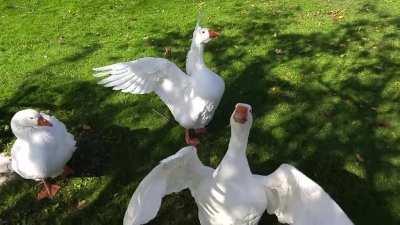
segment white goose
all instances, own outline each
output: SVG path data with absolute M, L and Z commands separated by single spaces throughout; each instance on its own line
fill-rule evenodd
M 215 170 L 202 164 L 197 155 L 196 148 L 192 146 L 183 148 L 175 154 L 165 159 L 144 178 L 132 196 L 124 218 L 124 225 L 140 225 L 148 222 L 155 217 L 159 209 L 163 196 L 188 188 L 197 203 L 199 220 L 201 225 L 256 225 L 266 209 L 269 214 L 275 214 L 280 222 L 298 225 L 351 225 L 352 223 L 341 209 L 320 186 L 292 166 L 284 164 L 271 174 L 267 176 L 263 176 L 252 174 L 245 154 L 250 129 L 252 122 L 251 107 L 246 104 L 237 104 L 234 112 L 231 117 L 231 138 L 227 152 L 220 164 Z
M 204 45 L 212 39 L 217 37 L 220 34 L 206 28 L 202 28 L 197 24 L 193 34 L 192 44 L 187 56 L 186 65 L 186 74 L 173 63 L 166 59 L 147 57 L 128 62 L 115 64 L 94 69 L 96 77 L 109 76 L 98 83 L 108 87 L 113 87 L 113 90 L 118 90 L 135 94 L 143 94 L 155 92 L 169 108 L 176 121 L 185 129 L 185 139 L 187 144 L 197 145 L 199 142 L 195 135 L 197 133 L 201 133 L 205 132 L 205 127 L 211 120 L 224 92 L 224 80 L 206 66 L 203 59 Z
M 54 117 L 36 111 L 32 109 L 26 109 L 16 113 L 11 120 L 11 127 L 12 131 L 17 138 L 12 147 L 11 154 L 11 164 L 12 170 L 24 178 L 43 181 L 44 187 L 38 194 L 37 198 L 40 199 L 49 197 L 52 198 L 60 188 L 60 186 L 47 182 L 45 178 L 53 178 L 63 173 L 71 173 L 71 169 L 65 166 L 76 149 L 74 137 L 66 130 L 65 125 Z

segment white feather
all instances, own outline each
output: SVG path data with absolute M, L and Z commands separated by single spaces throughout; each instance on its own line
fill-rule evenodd
M 216 74 L 207 68 L 203 59 L 203 45 L 210 40 L 207 35 L 200 34 L 202 29 L 196 27 L 194 34 L 194 40 L 187 57 L 187 72 L 190 76 L 186 74 L 173 63 L 165 59 L 148 57 L 138 59 L 130 62 L 120 63 L 94 69 L 95 72 L 94 77 L 106 77 L 98 83 L 107 87 L 111 87 L 115 90 L 119 90 L 125 93 L 140 94 L 155 92 L 168 107 L 176 120 L 180 125 L 186 128 L 201 128 L 206 126 L 211 120 L 224 92 L 224 81 Z M 193 100 L 200 99 L 202 103 L 201 107 Z
M 298 225 L 353 225 L 341 208 L 328 195 L 320 186 L 292 166 L 284 164 L 271 174 L 267 176 L 252 175 L 245 153 L 250 129 L 252 123 L 251 106 L 244 104 L 238 105 L 248 108 L 247 120 L 243 123 L 236 122 L 232 113 L 231 122 L 231 138 L 227 152 L 223 159 L 215 170 L 203 165 L 197 157 L 196 150 L 192 147 L 183 148 L 175 154 L 165 159 L 147 175 L 139 185 L 132 197 L 124 217 L 124 225 L 143 225 L 155 217 L 160 207 L 162 198 L 170 193 L 179 191 L 185 188 L 189 189 L 198 207 L 200 225 L 256 225 L 266 209 L 269 213 L 277 215 L 280 222 Z
M 31 112 L 35 110 L 28 109 L 19 112 L 12 118 L 11 125 L 13 132 L 17 137 L 17 139 L 13 145 L 11 150 L 12 164 L 12 169 L 22 177 L 28 179 L 39 180 L 50 177 L 55 177 L 61 174 L 65 165 L 69 160 L 76 149 L 75 142 L 73 135 L 68 132 L 64 124 L 54 117 L 41 113 L 41 115 L 53 125 L 50 127 L 30 127 L 23 124 L 25 122 L 24 117 L 25 112 Z M 28 113 L 27 117 L 31 117 Z

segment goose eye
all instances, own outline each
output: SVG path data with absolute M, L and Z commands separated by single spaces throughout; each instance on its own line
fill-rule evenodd
M 249 109 L 249 112 L 252 113 L 252 109 Z
M 203 35 L 205 32 L 206 31 L 202 31 Z
M 29 119 L 33 120 L 35 118 L 33 117 L 29 117 Z

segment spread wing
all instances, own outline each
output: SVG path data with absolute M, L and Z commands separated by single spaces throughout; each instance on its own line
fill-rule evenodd
M 160 58 L 145 57 L 130 62 L 120 63 L 94 69 L 95 72 L 94 76 L 99 77 L 108 76 L 105 78 L 98 82 L 106 87 L 113 87 L 113 90 L 122 90 L 120 91 L 136 94 L 145 94 L 153 91 L 159 94 L 164 91 L 180 90 L 189 84 L 188 76 L 174 64 L 166 59 Z
M 202 164 L 198 158 L 195 148 L 191 146 L 183 148 L 175 154 L 165 159 L 148 174 L 141 182 L 132 196 L 124 217 L 123 225 L 141 225 L 146 223 L 155 217 L 160 207 L 162 198 L 170 193 L 177 192 L 190 187 L 200 181 L 203 177 L 212 173 L 212 169 L 204 166 Z
M 316 183 L 291 165 L 283 164 L 271 174 L 267 176 L 255 176 L 265 187 L 268 203 L 267 209 L 268 213 L 275 214 L 278 218 L 279 222 L 297 225 L 353 225 L 353 224 L 344 212 L 330 196 Z

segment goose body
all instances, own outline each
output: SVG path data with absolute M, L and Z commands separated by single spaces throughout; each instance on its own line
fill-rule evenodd
M 11 154 L 11 162 L 12 170 L 17 173 L 22 177 L 26 179 L 38 180 L 42 180 L 46 178 L 55 177 L 61 174 L 65 165 L 70 159 L 76 148 L 74 138 L 66 129 L 64 124 L 54 117 L 41 113 L 36 112 L 35 110 L 28 109 L 19 112 L 14 116 L 11 122 L 13 133 L 18 137 L 12 147 Z M 39 118 L 43 121 L 48 121 L 41 125 L 37 122 Z
M 217 33 L 197 25 L 194 31 L 191 47 L 188 53 L 186 63 L 186 74 L 173 63 L 166 59 L 161 58 L 145 57 L 133 61 L 115 64 L 94 69 L 96 77 L 107 77 L 98 82 L 106 87 L 111 87 L 115 90 L 136 94 L 143 94 L 155 92 L 167 106 L 171 112 L 175 120 L 183 127 L 187 129 L 196 129 L 203 128 L 210 122 L 221 99 L 224 92 L 225 86 L 223 79 L 206 66 L 203 59 L 204 45 L 213 38 L 219 35 Z
M 258 221 L 265 210 L 267 201 L 266 202 L 265 191 L 256 180 L 250 177 L 239 180 L 226 180 L 211 176 L 197 187 L 193 187 L 190 189 L 198 207 L 198 213 L 199 219 L 202 225 L 215 225 L 219 224 L 223 225 L 227 224 L 238 225 L 255 225 Z M 237 184 L 241 182 L 241 186 Z
M 192 146 L 183 148 L 175 154 L 165 159 L 146 176 L 135 191 L 127 208 L 124 219 L 124 225 L 138 225 L 145 224 L 155 217 L 165 195 L 188 188 L 197 204 L 199 220 L 201 225 L 256 225 L 265 211 L 271 214 L 275 214 L 280 222 L 298 225 L 353 225 L 343 211 L 320 186 L 292 166 L 284 164 L 268 176 L 264 176 L 253 174 L 250 169 L 245 152 L 250 129 L 252 123 L 251 106 L 239 103 L 231 117 L 231 137 L 228 150 L 217 169 L 213 169 L 202 164 L 197 155 L 196 148 Z

